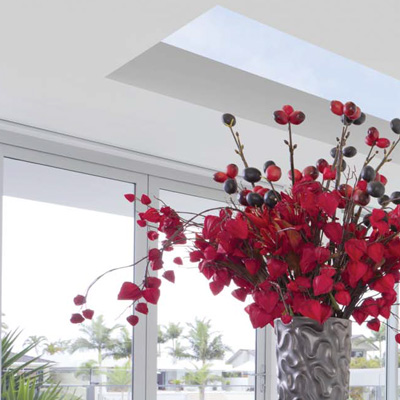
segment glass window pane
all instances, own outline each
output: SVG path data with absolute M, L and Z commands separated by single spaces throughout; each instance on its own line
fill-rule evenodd
M 174 399 L 209 400 L 216 399 L 227 400 L 236 399 L 247 400 L 254 399 L 255 341 L 255 332 L 244 309 L 245 305 L 231 296 L 233 288 L 227 288 L 217 296 L 213 296 L 209 288 L 209 283 L 199 271 L 196 264 L 190 263 L 187 254 L 187 248 L 177 248 L 174 252 L 164 254 L 165 266 L 171 265 L 174 257 L 181 256 L 184 262 L 183 266 L 176 267 L 176 283 L 163 282 L 158 311 L 159 340 L 158 347 L 158 399 Z M 199 212 L 210 208 L 225 206 L 222 203 L 201 198 L 162 190 L 159 198 L 177 211 Z M 193 344 L 196 339 L 205 346 L 210 346 L 212 339 L 221 334 L 221 340 L 219 344 L 228 347 L 222 357 L 199 359 Z M 203 329 L 211 335 L 206 341 L 201 333 Z
M 86 320 L 82 325 L 74 325 L 69 322 L 71 313 L 80 311 L 72 302 L 74 295 L 83 294 L 93 279 L 111 267 L 127 265 L 133 263 L 134 216 L 132 207 L 122 195 L 134 192 L 134 184 L 8 159 L 5 163 L 3 210 L 3 265 L 2 288 L 3 321 L 7 326 L 2 329 L 10 333 L 17 329 L 21 332 L 14 345 L 13 352 L 21 351 L 33 342 L 33 349 L 27 353 L 27 361 L 37 356 L 41 357 L 35 363 L 41 365 L 51 361 L 51 382 L 61 382 L 63 389 L 86 400 L 117 398 L 122 400 L 131 390 L 131 330 L 124 318 L 118 318 L 123 308 L 116 298 L 122 280 L 132 280 L 132 268 L 122 270 L 98 282 L 90 294 L 87 307 L 95 309 L 93 321 Z

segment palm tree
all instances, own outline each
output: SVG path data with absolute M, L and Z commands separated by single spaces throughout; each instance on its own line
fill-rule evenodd
M 167 340 L 171 340 L 172 342 L 172 353 L 176 352 L 175 351 L 176 343 L 177 339 L 182 335 L 183 329 L 177 322 L 177 324 L 170 322 L 166 328 L 166 330 L 165 334 L 167 338 Z
M 211 365 L 208 361 L 215 360 L 219 360 L 223 359 L 226 352 L 231 350 L 229 347 L 223 344 L 221 334 L 217 334 L 211 331 L 211 321 L 203 319 L 201 320 L 196 318 L 194 324 L 191 323 L 187 324 L 189 328 L 189 333 L 185 337 L 189 343 L 189 347 L 185 350 L 181 356 L 187 358 L 200 362 L 200 367 L 196 367 L 195 371 L 186 374 L 185 380 L 190 383 L 198 385 L 200 393 L 200 400 L 205 400 L 205 388 L 207 383 L 220 379 L 211 374 L 209 369 Z
M 39 354 L 40 351 L 43 346 L 43 343 L 47 341 L 47 338 L 44 336 L 31 335 L 24 341 L 23 345 L 25 346 L 29 346 L 33 345 L 35 349 L 36 354 Z
M 158 356 L 162 355 L 161 354 L 161 345 L 166 343 L 169 339 L 167 335 L 164 331 L 162 326 L 158 325 L 158 335 L 157 339 L 158 349 Z
M 112 357 L 117 360 L 127 358 L 129 363 L 131 361 L 132 353 L 132 336 L 126 327 L 122 327 L 120 332 L 120 336 L 111 350 L 107 355 Z
M 66 351 L 69 346 L 70 342 L 69 340 L 63 340 L 59 340 L 54 342 L 48 342 L 44 343 L 44 345 L 43 352 L 49 354 L 49 355 L 53 355 L 57 353 L 62 353 Z
M 92 370 L 99 367 L 95 360 L 88 360 L 87 362 L 81 363 L 76 372 L 75 373 L 76 378 L 80 378 L 85 381 L 89 381 L 90 385 L 92 383 L 91 380 Z
M 109 329 L 104 323 L 104 317 L 100 314 L 96 319 L 92 320 L 90 325 L 82 325 L 80 329 L 84 337 L 80 337 L 73 342 L 70 347 L 70 353 L 74 353 L 77 351 L 82 351 L 93 350 L 97 351 L 97 362 L 100 368 L 101 367 L 103 359 L 111 354 L 113 350 L 118 344 L 118 340 L 111 337 L 114 331 L 121 328 L 121 325 L 115 325 Z

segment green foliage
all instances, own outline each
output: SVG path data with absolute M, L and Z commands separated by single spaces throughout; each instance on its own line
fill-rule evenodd
M 379 358 L 375 357 L 376 358 L 367 360 L 366 358 L 362 357 L 356 357 L 351 359 L 350 368 L 355 369 L 379 368 L 380 368 L 381 364 Z
M 119 386 L 120 387 L 112 387 L 112 391 L 126 392 L 130 388 L 128 387 L 132 382 L 131 364 L 129 360 L 122 366 L 116 366 L 107 372 L 107 378 L 108 384 Z
M 17 378 L 13 376 L 9 379 L 7 388 L 3 389 L 2 398 L 4 400 L 58 400 L 63 398 L 62 390 L 58 385 L 54 385 L 41 390 L 38 385 L 37 378 L 27 378 L 21 377 Z
M 132 336 L 126 327 L 122 327 L 121 329 L 119 338 L 116 341 L 111 347 L 111 349 L 107 352 L 106 356 L 110 356 L 117 360 L 126 358 L 130 361 L 132 354 Z
M 75 377 L 80 378 L 85 381 L 90 381 L 91 374 L 91 370 L 98 368 L 98 364 L 97 361 L 93 360 L 88 360 L 87 362 L 81 363 L 78 369 L 75 373 Z

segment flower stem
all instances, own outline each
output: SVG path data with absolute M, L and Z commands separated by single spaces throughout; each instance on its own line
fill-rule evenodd
M 290 161 L 291 175 L 292 185 L 296 184 L 295 183 L 294 166 L 294 152 L 295 148 L 293 145 L 292 132 L 291 128 L 291 124 L 289 121 L 288 125 L 289 137 L 289 145 Z

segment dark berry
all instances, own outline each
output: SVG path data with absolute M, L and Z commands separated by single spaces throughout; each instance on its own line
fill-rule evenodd
M 250 192 L 251 194 L 251 191 L 247 189 L 245 189 L 238 193 L 237 198 L 238 202 L 242 205 L 244 206 L 248 206 L 247 199 L 246 201 L 246 197 Z
M 357 189 L 353 192 L 353 199 L 355 203 L 362 206 L 366 206 L 370 201 L 370 197 L 367 192 Z
M 344 107 L 342 102 L 336 100 L 332 100 L 330 104 L 330 108 L 333 114 L 340 116 L 343 114 L 343 109 Z
M 366 181 L 369 182 L 374 180 L 376 175 L 376 173 L 373 167 L 367 165 L 367 166 L 364 167 L 361 173 L 361 178 Z
M 386 207 L 388 204 L 389 206 L 390 201 L 390 197 L 386 195 L 384 195 L 378 199 L 378 202 L 381 206 Z
M 277 124 L 286 125 L 289 121 L 289 116 L 282 110 L 278 110 L 273 113 L 273 114 L 275 122 L 279 123 Z
M 390 126 L 392 130 L 395 134 L 400 134 L 400 120 L 399 118 L 395 118 L 390 122 Z
M 366 119 L 366 115 L 362 112 L 359 118 L 353 121 L 353 124 L 356 125 L 362 125 L 365 121 Z
M 370 226 L 370 218 L 371 214 L 367 214 L 365 215 L 364 216 L 362 222 L 367 228 Z
M 322 158 L 317 161 L 316 166 L 319 172 L 322 173 L 323 173 L 324 169 L 328 167 L 329 166 L 328 162 L 324 159 L 323 160 Z
M 345 115 L 344 114 L 341 116 L 341 120 L 344 125 L 348 126 L 352 124 L 353 122 L 352 120 Z
M 343 158 L 341 161 L 341 169 L 340 169 L 342 173 L 347 167 L 347 164 L 345 160 Z
M 236 118 L 232 114 L 226 113 L 222 115 L 222 118 L 223 122 L 226 126 L 231 127 L 235 126 L 236 122 Z
M 271 190 L 265 194 L 264 199 L 264 203 L 270 208 L 274 208 L 277 203 L 281 200 L 281 197 L 278 192 Z
M 238 189 L 237 183 L 235 179 L 227 179 L 224 184 L 224 191 L 229 194 L 232 194 L 237 192 L 237 187 Z
M 268 167 L 272 165 L 275 165 L 275 162 L 271 160 L 269 160 L 265 162 L 263 166 L 263 169 L 264 173 L 265 173 Z
M 333 147 L 330 151 L 330 154 L 332 158 L 335 158 L 336 156 L 337 150 L 336 146 L 334 149 Z
M 355 156 L 357 153 L 357 149 L 353 146 L 348 146 L 344 148 L 343 147 L 342 154 L 343 152 L 343 156 L 350 158 Z
M 395 204 L 397 205 L 400 204 L 400 192 L 398 191 L 396 191 L 392 193 L 390 197 L 390 201 Z
M 367 193 L 371 196 L 375 198 L 380 198 L 384 195 L 385 191 L 385 187 L 384 186 L 381 182 L 375 181 L 370 181 L 367 186 Z
M 246 200 L 249 205 L 249 206 L 256 207 L 261 207 L 264 201 L 263 202 L 263 198 L 259 193 L 253 192 L 247 193 Z
M 243 173 L 244 179 L 248 182 L 254 183 L 260 181 L 261 179 L 262 174 L 261 173 L 257 168 L 251 167 L 246 167 Z

